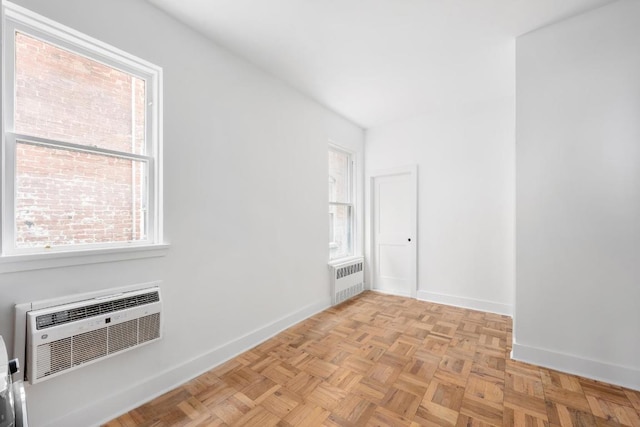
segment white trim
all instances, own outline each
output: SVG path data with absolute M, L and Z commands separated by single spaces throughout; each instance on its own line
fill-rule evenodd
M 387 295 L 400 296 L 398 297 L 416 298 L 408 292 L 393 291 L 376 289 L 371 289 L 372 292 Z
M 18 142 L 32 145 L 48 147 L 58 149 L 65 149 L 78 152 L 83 152 L 91 154 L 107 156 L 125 160 L 140 161 L 149 163 L 153 163 L 153 156 L 143 155 L 132 153 L 73 143 L 61 141 L 45 138 L 15 133 L 7 131 L 7 136 L 14 145 Z
M 108 397 L 54 420 L 49 420 L 45 427 L 81 427 L 101 425 L 138 406 L 166 392 L 171 390 L 197 376 L 252 348 L 288 328 L 330 307 L 330 299 L 326 298 L 321 301 L 309 305 L 295 312 L 274 321 L 243 336 L 187 361 L 177 366 L 155 374 L 154 376 L 135 384 L 123 383 L 123 387 Z
M 98 53 L 106 58 L 113 58 L 113 54 L 119 56 L 118 62 L 132 68 L 129 70 L 138 70 L 144 67 L 148 73 L 153 73 L 159 70 L 158 66 L 111 45 L 89 36 L 85 34 L 9 1 L 3 0 L 2 4 L 5 20 L 9 20 L 21 23 L 36 31 L 49 33 L 53 36 L 72 43 L 82 49 Z M 112 65 L 108 63 L 106 65 Z
M 17 255 L 7 255 L 0 257 L 0 273 L 5 273 L 63 267 L 138 259 L 166 256 L 169 248 L 169 244 L 163 243 L 161 244 L 150 244 L 125 247 L 77 250 L 78 251 L 60 251 L 48 253 Z
M 328 265 L 333 267 L 337 267 L 343 264 L 350 264 L 354 262 L 362 261 L 363 263 L 365 257 L 356 255 L 352 256 L 340 258 L 332 260 L 328 263 Z
M 556 370 L 605 382 L 640 391 L 640 370 L 630 367 L 615 365 L 609 363 L 587 359 L 574 355 L 518 344 L 514 342 L 511 355 L 512 359 L 545 367 Z
M 493 313 L 513 317 L 513 307 L 508 304 L 500 303 L 491 301 L 472 298 L 430 292 L 422 290 L 418 290 L 417 297 L 418 300 L 431 302 L 465 308 Z
M 374 171 L 367 173 L 365 181 L 369 187 L 368 212 L 368 220 L 369 224 L 367 232 L 369 237 L 369 266 L 368 271 L 370 285 L 370 289 L 378 291 L 375 287 L 375 259 L 376 255 L 375 248 L 375 225 L 373 219 L 375 208 L 373 204 L 375 200 L 374 196 L 375 188 L 373 184 L 375 179 L 380 177 L 407 174 L 410 174 L 410 192 L 413 196 L 411 201 L 412 205 L 411 209 L 412 215 L 410 228 L 412 253 L 414 261 L 411 266 L 412 270 L 410 275 L 413 280 L 413 283 L 407 296 L 402 291 L 394 294 L 416 298 L 418 285 L 418 227 L 417 223 L 418 213 L 418 164 L 409 165 Z
M 155 216 L 149 226 L 154 232 L 156 243 L 161 244 L 164 242 L 164 153 L 163 149 L 164 127 L 164 116 L 163 110 L 164 106 L 163 71 L 162 67 L 156 67 L 156 83 L 149 92 L 153 94 L 153 101 L 155 108 L 152 108 L 153 123 L 155 124 L 152 130 L 154 134 L 150 137 L 155 144 L 154 150 L 155 161 L 153 171 L 148 171 L 153 174 L 155 185 L 153 204 Z
M 418 166 L 417 164 L 408 165 L 384 169 L 375 170 L 367 173 L 367 177 L 371 178 L 379 176 L 387 176 L 404 174 L 408 173 L 417 174 Z

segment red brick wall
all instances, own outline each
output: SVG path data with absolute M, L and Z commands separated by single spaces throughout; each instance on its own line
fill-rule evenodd
M 43 146 L 18 143 L 16 153 L 16 243 L 18 247 L 56 246 L 74 244 L 137 240 L 144 238 L 144 224 L 142 176 L 145 171 L 141 163 L 114 157 Z M 16 38 L 16 87 L 15 132 L 79 144 L 127 152 L 143 153 L 144 147 L 145 82 L 128 74 L 19 33 Z

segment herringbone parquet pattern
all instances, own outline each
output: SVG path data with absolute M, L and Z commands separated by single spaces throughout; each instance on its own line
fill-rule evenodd
M 243 354 L 176 389 L 108 423 L 106 427 L 163 426 L 473 426 L 640 426 L 640 392 L 630 390 L 510 360 L 511 319 L 503 316 L 368 292 L 353 300 L 312 317 Z

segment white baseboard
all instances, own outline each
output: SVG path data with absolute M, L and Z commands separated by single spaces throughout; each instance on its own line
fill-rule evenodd
M 513 343 L 512 352 L 511 357 L 516 360 L 540 366 L 613 384 L 640 391 L 640 370 L 622 366 L 614 365 L 603 362 L 586 359 L 576 356 L 534 347 Z
M 370 290 L 373 292 L 379 293 L 381 294 L 397 296 L 410 298 L 412 297 L 410 293 L 406 292 L 399 291 L 393 290 L 373 289 Z
M 436 293 L 422 290 L 417 290 L 417 299 L 420 300 L 449 305 L 487 312 L 495 313 L 512 317 L 513 315 L 513 309 L 512 305 L 483 300 Z
M 107 398 L 84 407 L 57 419 L 48 421 L 46 427 L 77 427 L 96 426 L 107 422 L 130 410 L 135 408 L 164 393 L 173 389 L 195 377 L 254 347 L 284 330 L 330 307 L 332 301 L 328 298 L 322 301 L 312 304 L 262 327 L 239 338 L 203 354 L 136 384 L 132 384 L 127 388 L 120 390 Z

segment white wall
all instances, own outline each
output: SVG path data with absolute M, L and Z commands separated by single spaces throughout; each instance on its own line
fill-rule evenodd
M 640 2 L 621 1 L 520 37 L 517 42 L 517 283 L 514 357 L 542 365 L 640 389 L 640 179 L 640 15 Z
M 418 298 L 427 300 L 508 314 L 512 311 L 513 288 L 514 190 L 514 98 L 508 98 L 479 102 L 458 110 L 420 116 L 404 121 L 367 130 L 366 137 L 366 173 L 411 164 L 418 164 Z M 513 66 L 495 70 L 513 82 Z M 514 45 L 504 47 L 504 55 L 513 59 Z
M 217 47 L 141 0 L 76 0 L 52 2 L 47 0 L 20 0 L 19 4 L 164 67 L 165 236 L 171 244 L 167 257 L 4 274 L 0 276 L 0 335 L 13 340 L 13 304 L 162 279 L 166 338 L 159 342 L 30 387 L 27 392 L 32 426 L 86 426 L 108 419 L 191 377 L 287 326 L 329 305 L 327 261 L 327 140 L 362 151 L 363 137 L 362 130 Z

